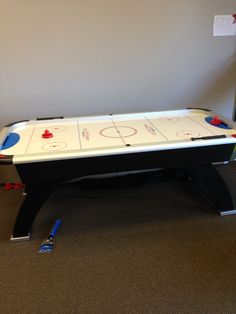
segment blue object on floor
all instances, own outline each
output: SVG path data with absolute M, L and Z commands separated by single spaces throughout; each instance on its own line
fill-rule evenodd
M 61 224 L 61 220 L 59 219 L 57 219 L 54 224 L 52 229 L 51 230 L 47 239 L 41 245 L 39 249 L 39 253 L 51 252 L 53 250 L 54 246 L 54 239 L 57 232 Z

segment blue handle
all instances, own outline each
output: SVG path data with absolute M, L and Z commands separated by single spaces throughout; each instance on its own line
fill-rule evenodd
M 54 224 L 52 230 L 50 232 L 49 237 L 53 237 L 51 238 L 55 237 L 56 234 L 61 224 L 61 220 L 59 219 L 57 219 Z

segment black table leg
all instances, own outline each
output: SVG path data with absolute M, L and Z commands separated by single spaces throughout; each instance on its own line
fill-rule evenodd
M 50 183 L 41 183 L 43 184 L 36 183 L 28 184 L 26 190 L 27 193 L 21 206 L 18 213 L 11 238 L 11 241 L 18 241 L 23 240 L 30 239 L 30 234 L 33 222 L 41 207 L 50 195 L 53 190 L 54 185 Z
M 211 165 L 202 165 L 198 166 L 188 167 L 187 170 L 189 176 L 192 180 L 195 185 L 200 189 L 200 191 L 204 193 L 212 204 L 216 207 L 221 216 L 226 215 L 236 214 L 236 210 L 234 208 L 232 198 L 227 186 L 223 179 L 219 173 L 214 166 L 210 164 Z

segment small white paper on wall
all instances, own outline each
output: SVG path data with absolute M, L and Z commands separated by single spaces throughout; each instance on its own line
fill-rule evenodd
M 231 15 L 218 15 L 214 17 L 213 34 L 213 36 L 235 36 L 236 34 L 236 23 L 234 23 L 235 20 L 233 16 Z

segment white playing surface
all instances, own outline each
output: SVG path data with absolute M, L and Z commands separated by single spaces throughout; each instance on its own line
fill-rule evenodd
M 127 147 L 141 147 L 145 150 L 148 146 L 174 144 L 178 149 L 178 143 L 194 143 L 191 138 L 219 135 L 230 135 L 236 133 L 235 129 L 229 130 L 221 129 L 206 122 L 205 118 L 209 113 L 198 110 L 180 110 L 176 111 L 144 113 L 77 118 L 70 118 L 41 121 L 35 121 L 33 120 L 19 126 L 16 125 L 11 131 L 20 134 L 20 140 L 14 147 L 0 151 L 2 154 L 18 156 L 22 160 L 27 157 L 37 155 L 37 159 L 54 159 L 48 155 L 54 155 L 56 159 L 79 155 L 85 152 L 97 152 L 108 149 L 113 150 L 117 150 L 127 149 Z M 53 137 L 45 139 L 42 135 L 46 129 L 53 133 Z M 236 142 L 236 139 L 231 137 L 230 142 Z M 203 141 L 208 143 L 202 145 L 211 144 L 211 141 Z M 195 141 L 197 146 L 200 141 Z M 43 158 L 44 153 L 47 157 Z

